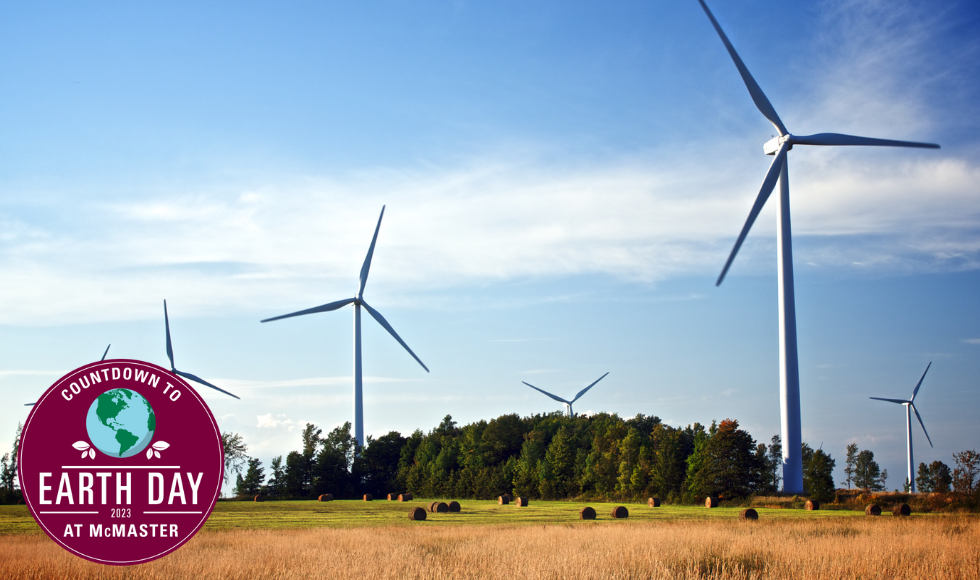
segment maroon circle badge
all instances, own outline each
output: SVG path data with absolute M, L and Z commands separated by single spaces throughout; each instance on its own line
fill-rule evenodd
M 18 461 L 20 482 L 26 504 L 42 529 L 56 542 L 79 557 L 104 564 L 127 565 L 148 562 L 172 552 L 193 537 L 209 516 L 220 493 L 224 466 L 221 436 L 215 419 L 201 397 L 183 379 L 158 366 L 137 360 L 109 360 L 86 365 L 62 377 L 44 393 L 29 415 L 21 436 Z

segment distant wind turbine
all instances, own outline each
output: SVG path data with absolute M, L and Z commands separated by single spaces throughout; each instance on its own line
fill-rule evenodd
M 715 285 L 722 283 L 739 249 L 778 181 L 780 185 L 780 194 L 777 199 L 777 241 L 778 293 L 780 328 L 780 377 L 781 433 L 783 444 L 783 492 L 797 494 L 803 493 L 802 462 L 802 442 L 800 412 L 799 378 L 793 273 L 787 152 L 795 145 L 847 146 L 880 146 L 926 148 L 939 149 L 937 144 L 860 137 L 835 133 L 825 133 L 803 136 L 790 134 L 766 96 L 751 75 L 717 21 L 703 0 L 698 0 L 729 53 L 756 106 L 775 128 L 778 135 L 763 145 L 765 154 L 775 156 L 745 223 Z
M 111 343 L 110 343 L 105 350 L 100 360 L 104 361 L 111 345 Z M 37 404 L 35 403 L 28 403 L 24 405 L 27 406 L 33 406 Z
M 349 304 L 354 304 L 354 371 L 353 384 L 354 406 L 354 436 L 360 446 L 364 446 L 363 419 L 362 383 L 361 340 L 361 305 L 365 308 L 370 315 L 429 373 L 428 368 L 400 337 L 382 315 L 365 301 L 363 296 L 379 231 L 385 209 L 383 205 L 374 234 L 360 272 L 358 292 L 354 297 L 333 302 L 316 307 L 296 312 L 262 320 L 263 323 L 298 316 L 336 310 Z
M 174 363 L 174 358 L 167 310 L 166 299 L 164 301 L 166 336 L 166 350 L 171 366 L 171 372 L 177 375 L 204 385 L 235 398 L 239 399 L 241 398 L 208 382 L 195 375 L 177 370 Z
M 920 415 L 914 404 L 914 400 L 918 392 L 926 374 L 931 366 L 930 362 L 919 381 L 915 387 L 911 398 L 907 400 L 876 397 L 868 397 L 871 399 L 885 401 L 904 405 L 906 409 L 908 477 L 911 492 L 915 494 L 916 490 L 913 467 L 914 463 L 913 458 L 913 450 L 911 424 L 911 412 L 914 412 L 931 447 L 933 446 Z
M 556 401 L 563 403 L 566 410 L 566 416 L 570 417 L 574 416 L 572 405 L 596 384 L 609 374 L 608 371 L 598 379 L 577 393 L 575 397 L 570 401 L 567 400 L 550 393 L 523 381 L 524 384 L 540 392 Z

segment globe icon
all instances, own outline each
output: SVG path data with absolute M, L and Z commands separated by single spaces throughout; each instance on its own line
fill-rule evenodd
M 130 457 L 139 453 L 145 449 L 152 439 L 155 431 L 155 414 L 150 404 L 140 393 L 124 388 L 115 388 L 107 391 L 98 396 L 89 408 L 86 418 L 86 428 L 90 441 L 98 450 L 107 455 L 121 458 Z

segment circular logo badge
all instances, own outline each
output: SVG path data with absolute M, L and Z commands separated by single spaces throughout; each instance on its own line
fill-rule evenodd
M 116 565 L 144 563 L 166 555 L 184 544 L 201 528 L 215 505 L 222 483 L 224 462 L 220 431 L 211 412 L 195 390 L 181 378 L 156 365 L 134 360 L 111 360 L 90 364 L 67 374 L 46 391 L 34 407 L 23 429 L 19 451 L 19 476 L 24 498 L 38 524 L 52 539 L 74 554 L 95 562 Z

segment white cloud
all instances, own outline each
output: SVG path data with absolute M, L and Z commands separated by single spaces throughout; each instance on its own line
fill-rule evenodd
M 970 338 L 968 339 L 963 339 L 963 342 L 968 344 L 975 345 L 980 345 L 980 338 Z
M 316 304 L 354 294 L 359 269 L 382 203 L 387 203 L 367 294 L 386 298 L 518 279 L 598 274 L 647 283 L 672 277 L 716 272 L 743 222 L 765 167 L 749 160 L 693 167 L 689 162 L 664 164 L 632 162 L 602 167 L 542 168 L 529 163 L 474 162 L 469 167 L 392 172 L 247 189 L 240 193 L 165 197 L 66 210 L 83 214 L 99 213 L 103 219 L 78 232 L 52 232 L 42 241 L 8 241 L 0 258 L 5 274 L 0 302 L 19 306 L 0 313 L 0 322 L 22 324 L 156 317 L 161 295 L 179 304 L 186 315 Z M 792 171 L 795 234 L 812 238 L 798 245 L 797 262 L 835 267 L 871 264 L 890 269 L 976 267 L 980 250 L 980 201 L 975 187 L 980 169 L 970 162 L 930 152 L 914 159 L 825 157 L 806 151 Z M 743 272 L 770 267 L 752 248 L 772 243 L 774 216 L 767 206 L 735 265 Z M 722 159 L 737 147 L 713 148 L 709 159 Z
M 277 429 L 284 426 L 287 430 L 292 431 L 296 425 L 291 419 L 286 419 L 286 414 L 278 414 L 274 416 L 271 412 L 266 414 L 257 416 L 257 423 L 256 427 L 261 428 Z

